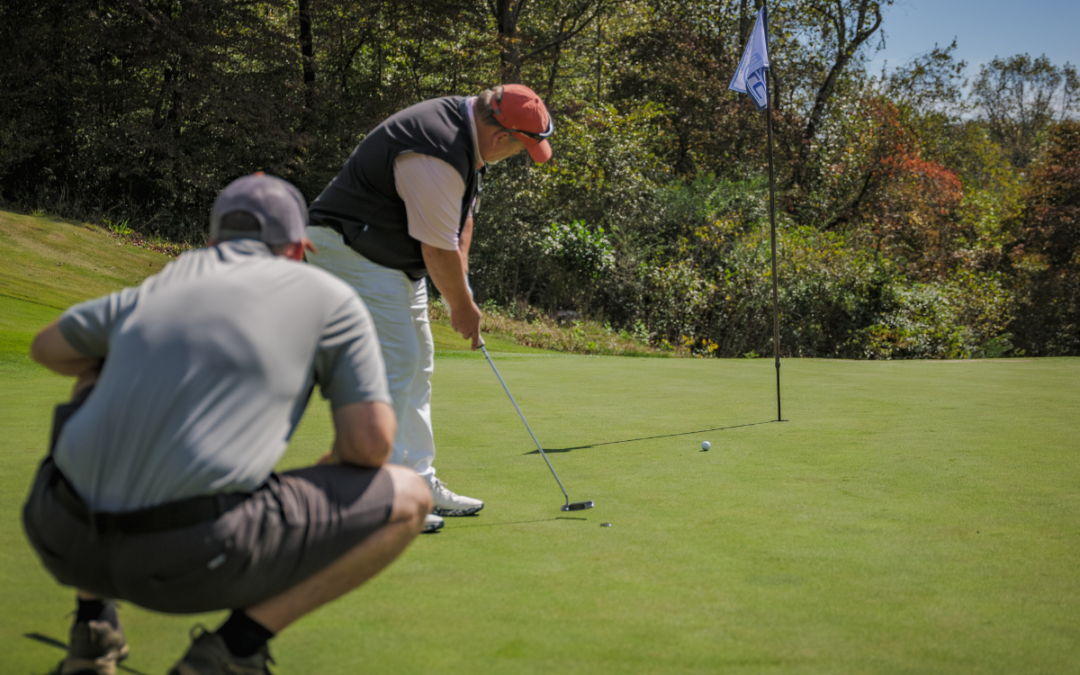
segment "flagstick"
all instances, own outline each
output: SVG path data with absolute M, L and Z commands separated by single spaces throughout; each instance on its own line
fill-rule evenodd
M 730 90 L 750 95 L 757 109 L 761 112 L 758 84 L 764 84 L 765 94 L 765 110 L 767 118 L 772 262 L 772 282 L 774 325 L 774 350 L 777 390 L 777 422 L 782 421 L 780 387 L 780 354 L 778 291 L 778 280 L 776 252 L 775 183 L 774 176 L 773 141 L 771 103 L 768 80 L 770 75 L 768 51 L 768 14 L 767 3 L 763 0 L 755 23 L 734 76 L 729 86 Z
M 766 95 L 766 109 L 768 136 L 769 177 L 771 234 L 772 260 L 772 287 L 774 318 L 774 348 L 777 394 L 777 421 L 782 421 L 780 387 L 780 346 L 778 300 L 778 282 L 776 252 L 776 231 L 773 156 L 773 139 L 771 115 L 771 97 L 768 84 L 769 78 L 765 77 Z

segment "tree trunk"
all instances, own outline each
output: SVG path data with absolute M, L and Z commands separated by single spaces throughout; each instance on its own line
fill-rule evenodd
M 833 64 L 824 81 L 819 88 L 803 134 L 802 142 L 792 176 L 792 183 L 801 184 L 804 180 L 811 144 L 815 137 L 827 107 L 833 96 L 836 84 L 843 72 L 860 48 L 881 25 L 882 19 L 879 0 L 861 0 L 853 7 L 844 8 L 842 0 L 833 0 L 836 9 L 830 7 L 831 2 L 822 2 L 817 8 L 836 33 L 837 41 Z M 852 18 L 846 14 L 854 8 L 856 16 Z M 852 29 L 847 28 L 848 20 L 854 18 Z
M 747 42 L 752 26 L 752 19 L 748 12 L 748 8 L 749 0 L 740 0 L 739 21 L 739 42 L 737 52 L 740 56 Z
M 305 88 L 305 107 L 310 109 L 314 103 L 314 86 L 315 76 L 313 52 L 311 0 L 298 0 L 299 28 L 299 38 L 302 60 L 303 81 Z
M 489 8 L 497 22 L 498 38 L 500 49 L 500 78 L 502 84 L 516 84 L 521 82 L 521 54 L 517 28 L 520 15 L 528 0 L 488 0 Z
M 602 69 L 603 65 L 602 46 L 602 21 L 597 19 L 597 35 L 596 58 L 596 100 L 598 104 L 602 102 Z
M 553 100 L 556 82 L 558 74 L 561 57 L 561 48 L 556 48 L 550 71 L 547 88 L 547 94 L 545 100 L 549 101 Z

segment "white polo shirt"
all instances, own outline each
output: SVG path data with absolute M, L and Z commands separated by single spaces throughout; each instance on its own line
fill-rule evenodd
M 458 250 L 460 243 L 459 236 L 462 202 L 465 192 L 465 183 L 457 170 L 444 160 L 424 154 L 410 152 L 399 155 L 394 162 L 394 176 L 397 190 L 406 207 L 409 236 L 434 247 L 446 250 Z M 481 164 L 474 109 L 475 97 L 470 97 L 466 101 L 475 156 Z

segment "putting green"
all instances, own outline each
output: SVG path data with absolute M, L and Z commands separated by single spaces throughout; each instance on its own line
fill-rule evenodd
M 281 673 L 780 673 L 1060 673 L 1080 671 L 1080 444 L 1080 359 L 943 362 L 786 361 L 782 369 L 785 423 L 775 420 L 773 364 L 765 360 L 625 359 L 491 352 L 574 500 L 595 499 L 594 510 L 563 514 L 561 493 L 485 360 L 474 353 L 440 354 L 436 363 L 434 408 L 439 474 L 456 491 L 485 499 L 487 507 L 476 517 L 449 519 L 442 533 L 422 536 L 390 569 L 362 588 L 296 623 L 271 645 Z M 43 371 L 21 354 L 33 330 L 56 313 L 25 301 L 0 300 L 0 414 L 0 632 L 6 644 L 4 673 L 44 673 L 62 654 L 40 638 L 65 640 L 73 598 L 41 570 L 20 529 L 19 510 L 47 436 L 50 406 L 63 398 L 70 383 Z M 127 665 L 142 673 L 163 673 L 187 647 L 187 629 L 198 620 L 213 628 L 222 616 L 166 617 L 126 605 L 121 611 L 133 650 Z M 313 401 L 282 467 L 309 464 L 328 446 L 331 432 L 325 402 Z
M 597 509 L 571 514 L 560 513 L 561 494 L 485 362 L 474 357 L 438 360 L 435 408 L 441 476 L 455 489 L 487 500 L 479 517 L 449 520 L 443 533 L 422 537 L 396 564 L 367 586 L 298 623 L 274 642 L 281 672 L 425 672 L 436 666 L 449 673 L 965 672 L 1071 672 L 1080 662 L 1078 634 L 1080 502 L 1076 410 L 1080 402 L 1080 360 L 1066 359 L 993 363 L 872 363 L 793 361 L 784 365 L 786 423 L 773 422 L 771 362 L 495 355 L 502 371 L 574 499 L 595 499 Z M 72 599 L 38 568 L 18 529 L 16 513 L 47 430 L 48 403 L 62 396 L 65 382 L 42 373 L 6 377 L 0 426 L 4 431 L 0 541 L 4 613 L 0 631 L 11 639 L 32 631 L 63 640 Z M 162 672 L 182 651 L 191 617 L 169 617 L 124 608 L 134 652 L 129 665 L 145 672 Z M 330 441 L 328 413 L 314 402 L 284 465 L 311 462 Z M 9 640 L 11 672 L 41 672 L 60 651 L 32 639 Z

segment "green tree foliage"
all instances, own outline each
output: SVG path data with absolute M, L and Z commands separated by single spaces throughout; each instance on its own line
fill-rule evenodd
M 290 117 L 298 101 L 290 90 L 292 53 L 288 48 L 287 26 L 272 19 L 283 8 L 271 2 L 256 6 L 226 2 L 167 2 L 117 3 L 76 1 L 64 3 L 18 3 L 6 6 L 0 43 L 8 63 L 22 66 L 4 69 L 1 120 L 4 149 L 0 162 L 4 195 L 43 206 L 66 200 L 100 212 L 120 210 L 154 220 L 153 229 L 163 235 L 187 237 L 204 228 L 206 205 L 229 178 L 258 169 L 285 174 L 297 142 L 278 119 Z
M 770 354 L 772 333 L 765 119 L 749 101 L 727 90 L 761 0 L 403 0 L 309 0 L 239 3 L 228 0 L 74 0 L 60 4 L 12 0 L 0 6 L 0 203 L 127 225 L 139 232 L 198 243 L 205 237 L 207 213 L 217 190 L 239 175 L 262 169 L 295 182 L 312 200 L 368 131 L 398 109 L 429 97 L 474 93 L 499 82 L 525 82 L 543 95 L 555 119 L 554 160 L 540 167 L 519 156 L 493 167 L 487 177 L 472 248 L 472 282 L 480 301 L 552 314 L 570 309 L 661 344 L 720 357 Z M 783 354 L 866 358 L 963 357 L 1007 354 L 1013 342 L 1028 353 L 1075 353 L 1075 245 L 1070 243 L 1073 147 L 1067 119 L 1078 111 L 1076 69 L 1023 55 L 996 60 L 980 72 L 969 99 L 962 96 L 964 63 L 955 59 L 956 44 L 932 50 L 885 76 L 865 72 L 888 24 L 891 0 L 776 0 L 768 6 L 778 197 Z
M 602 23 L 605 12 L 611 12 L 615 3 L 610 0 L 554 0 L 542 3 L 525 0 L 485 0 L 487 8 L 496 27 L 499 52 L 499 72 L 501 84 L 521 83 L 523 71 L 527 68 L 534 72 L 546 61 L 550 61 L 547 94 L 552 95 L 557 77 L 563 49 L 591 25 Z
M 866 56 L 866 47 L 883 22 L 882 9 L 892 4 L 892 0 L 813 0 L 807 4 L 808 15 L 805 27 L 811 49 L 802 53 L 796 63 L 796 69 L 806 74 L 802 79 L 807 90 L 814 89 L 813 102 L 805 118 L 805 123 L 792 178 L 796 184 L 802 182 L 810 158 L 811 146 L 845 82 L 858 74 L 859 70 L 850 66 L 859 65 Z
M 1039 146 L 1054 122 L 1080 115 L 1080 82 L 1075 67 L 1068 63 L 1060 67 L 1054 66 L 1045 55 L 1033 59 L 1026 54 L 1003 58 L 996 58 L 982 67 L 972 87 L 972 96 L 977 107 L 984 117 L 991 137 L 1005 149 L 1014 165 L 1021 168 L 1026 167 L 1035 157 Z
M 611 93 L 614 101 L 622 107 L 646 100 L 661 105 L 666 119 L 662 156 L 675 173 L 687 178 L 701 172 L 735 177 L 747 173 L 759 173 L 764 166 L 765 156 L 760 142 L 760 119 L 753 112 L 753 104 L 746 99 L 733 96 L 727 87 L 737 62 L 737 55 L 729 49 L 730 37 L 698 32 L 691 23 L 672 14 L 652 23 L 646 29 L 622 37 L 619 50 L 623 54 Z
M 462 0 L 433 3 L 375 1 L 307 0 L 304 4 L 310 16 L 310 48 L 305 41 L 299 14 L 294 19 L 298 29 L 296 45 L 311 52 L 303 66 L 304 110 L 300 116 L 282 120 L 282 124 L 291 125 L 302 145 L 287 177 L 294 181 L 309 198 L 314 199 L 367 131 L 398 110 L 426 98 L 466 92 L 474 93 L 490 85 L 494 65 L 486 58 L 495 37 L 485 34 L 486 19 L 478 5 Z
M 662 119 L 653 105 L 621 114 L 611 105 L 584 106 L 561 119 L 553 144 L 557 159 L 535 168 L 526 157 L 517 157 L 496 166 L 489 173 L 477 219 L 471 256 L 474 287 L 479 298 L 509 304 L 519 300 L 550 312 L 586 309 L 577 304 L 577 289 L 558 280 L 578 278 L 589 271 L 576 269 L 580 255 L 550 257 L 552 224 L 580 223 L 574 229 L 585 228 L 595 236 L 602 234 L 616 252 L 615 268 L 595 292 L 589 288 L 590 310 L 618 322 L 631 321 L 636 305 L 619 294 L 626 284 L 619 281 L 634 274 L 638 258 L 657 245 L 657 225 L 661 212 L 655 206 L 655 198 L 667 172 L 653 150 Z
M 1011 253 L 1020 273 L 1022 305 L 1011 325 L 1018 346 L 1033 355 L 1074 355 L 1080 353 L 1080 122 L 1068 121 L 1051 128 L 1043 155 L 1032 167 L 1032 178 L 1026 190 L 1024 207 L 1017 224 L 1017 244 Z

